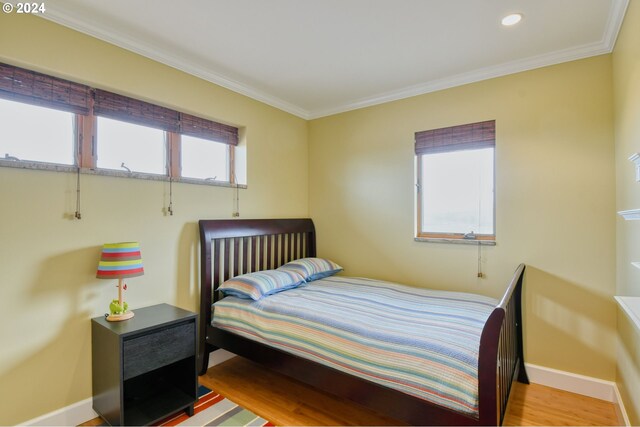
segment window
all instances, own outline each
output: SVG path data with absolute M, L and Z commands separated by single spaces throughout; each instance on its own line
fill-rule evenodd
M 181 176 L 187 178 L 193 178 L 207 180 L 229 181 L 229 145 L 190 136 L 184 135 L 181 138 Z
M 235 147 L 239 143 L 238 128 L 125 96 L 5 64 L 0 63 L 0 122 L 3 132 L 0 142 L 0 166 L 72 171 L 94 171 L 99 174 L 223 185 L 237 186 L 235 170 Z
M 163 175 L 167 174 L 166 155 L 166 142 L 165 132 L 161 130 L 106 118 L 97 117 L 97 168 Z
M 47 164 L 71 166 L 76 165 L 76 156 L 77 148 L 75 132 L 77 115 L 90 113 L 90 87 L 54 77 L 0 63 L 0 125 L 3 133 L 0 139 L 0 160 L 4 160 L 9 165 L 39 162 L 38 168 Z
M 75 159 L 74 114 L 67 112 L 6 100 L 0 98 L 0 126 L 2 133 L 0 140 L 0 158 L 16 161 L 32 161 L 66 165 L 72 165 L 76 163 Z
M 495 241 L 494 163 L 495 139 L 495 121 L 490 121 L 416 133 L 417 199 L 416 217 L 418 238 L 466 241 Z

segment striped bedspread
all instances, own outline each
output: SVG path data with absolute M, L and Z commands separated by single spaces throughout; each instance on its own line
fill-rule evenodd
M 213 324 L 220 328 L 366 379 L 468 415 L 478 416 L 478 352 L 482 327 L 498 301 L 491 298 L 473 294 L 428 290 L 368 279 L 333 276 L 266 297 L 258 301 L 228 297 L 214 304 Z

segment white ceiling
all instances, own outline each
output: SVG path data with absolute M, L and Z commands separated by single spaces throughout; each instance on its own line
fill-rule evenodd
M 629 0 L 107 0 L 47 0 L 43 17 L 182 70 L 307 119 L 319 117 L 529 69 L 611 52 Z M 499 20 L 512 11 L 525 15 L 521 23 L 513 27 L 502 27 Z

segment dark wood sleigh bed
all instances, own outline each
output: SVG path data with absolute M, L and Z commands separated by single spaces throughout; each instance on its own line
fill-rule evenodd
M 244 273 L 276 268 L 292 260 L 316 256 L 315 229 L 311 219 L 263 219 L 259 220 L 203 220 L 199 221 L 201 250 L 201 284 L 198 368 L 200 375 L 207 371 L 210 351 L 223 349 L 260 363 L 272 369 L 340 397 L 349 399 L 373 410 L 412 425 L 501 425 L 506 410 L 512 383 L 516 381 L 528 383 L 523 357 L 521 300 L 524 264 L 518 266 L 500 301 L 487 320 L 481 334 L 478 364 L 478 418 L 473 418 L 407 394 L 302 358 L 212 326 L 212 304 L 222 297 L 217 287 L 228 279 Z

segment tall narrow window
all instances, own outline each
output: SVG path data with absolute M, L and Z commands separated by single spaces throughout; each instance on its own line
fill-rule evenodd
M 494 161 L 495 141 L 495 121 L 484 122 L 420 132 L 416 133 L 417 179 L 417 237 L 438 239 L 495 241 Z

